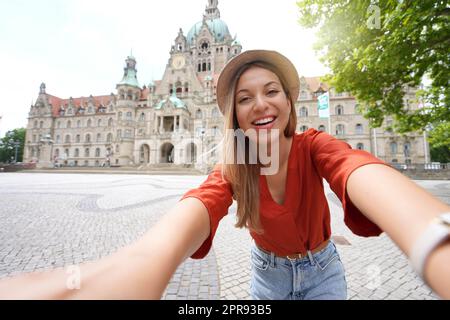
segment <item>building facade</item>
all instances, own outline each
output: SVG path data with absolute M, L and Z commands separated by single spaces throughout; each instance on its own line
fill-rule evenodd
M 221 19 L 217 0 L 208 0 L 202 21 L 195 24 L 186 35 L 180 30 L 170 50 L 170 56 L 162 79 L 141 87 L 137 77 L 136 59 L 132 56 L 127 57 L 123 79 L 116 86 L 116 93 L 102 96 L 62 99 L 47 93 L 45 84 L 41 85 L 40 92 L 35 104 L 31 106 L 27 128 L 24 161 L 36 161 L 39 167 L 50 167 L 55 164 L 69 166 L 128 166 L 145 167 L 160 164 L 189 165 L 206 170 L 219 160 L 219 146 L 223 136 L 223 120 L 216 103 L 215 89 L 219 73 L 227 61 L 242 51 L 241 43 L 230 34 L 227 24 Z M 410 134 L 401 137 L 387 130 L 381 129 L 371 130 L 367 121 L 357 111 L 357 101 L 347 93 L 336 93 L 321 83 L 318 77 L 309 78 L 301 77 L 301 93 L 296 104 L 299 132 L 312 128 L 329 132 L 356 148 L 365 150 L 388 162 L 409 163 L 426 163 L 430 155 L 424 137 L 419 134 Z M 317 107 L 317 96 L 325 91 L 330 91 L 331 115 L 331 131 L 327 119 L 319 119 Z M 415 92 L 411 91 L 406 95 L 412 100 Z

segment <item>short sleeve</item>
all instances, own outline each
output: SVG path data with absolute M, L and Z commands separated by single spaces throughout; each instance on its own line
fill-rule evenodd
M 201 246 L 191 257 L 194 259 L 202 259 L 207 255 L 211 247 L 213 239 L 221 219 L 228 213 L 228 209 L 231 205 L 233 201 L 232 198 L 232 189 L 230 183 L 223 178 L 220 166 L 216 166 L 203 183 L 197 188 L 191 190 L 184 194 L 181 200 L 192 197 L 201 201 L 207 209 L 210 220 L 210 235 Z
M 343 141 L 337 139 L 327 133 L 311 129 L 306 134 L 311 144 L 311 156 L 315 166 L 321 177 L 325 178 L 330 185 L 331 188 L 340 199 L 342 203 L 344 211 L 344 221 L 354 234 L 365 237 L 381 235 L 382 231 L 377 225 L 372 222 L 353 204 L 348 196 L 346 187 L 349 176 L 357 169 L 363 166 L 371 164 L 387 164 L 366 151 L 358 150 L 353 150 L 350 145 Z

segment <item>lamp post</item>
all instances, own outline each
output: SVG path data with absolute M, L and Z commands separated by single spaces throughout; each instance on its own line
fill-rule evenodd
M 201 150 L 201 166 L 202 170 L 205 170 L 206 167 L 204 151 L 204 139 L 206 130 L 205 127 L 202 127 L 201 132 L 201 139 L 202 143 Z
M 17 163 L 18 153 L 18 149 L 20 145 L 20 142 L 19 141 L 15 141 L 14 143 L 15 151 L 15 163 Z

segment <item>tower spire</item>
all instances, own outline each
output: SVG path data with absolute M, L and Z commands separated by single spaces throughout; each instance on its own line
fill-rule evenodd
M 121 82 L 117 85 L 126 85 L 133 86 L 139 88 L 140 88 L 137 78 L 136 60 L 132 55 L 126 58 L 126 66 L 124 69 L 124 75 Z
M 206 20 L 210 20 L 219 19 L 220 17 L 220 11 L 218 8 L 218 0 L 208 0 L 208 3 L 205 10 L 204 19 Z

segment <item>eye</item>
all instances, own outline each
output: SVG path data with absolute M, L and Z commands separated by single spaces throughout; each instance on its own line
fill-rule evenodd
M 273 96 L 279 93 L 279 91 L 275 89 L 270 89 L 267 94 L 270 96 Z
M 250 98 L 248 97 L 242 97 L 238 99 L 238 102 L 239 104 L 247 102 Z

